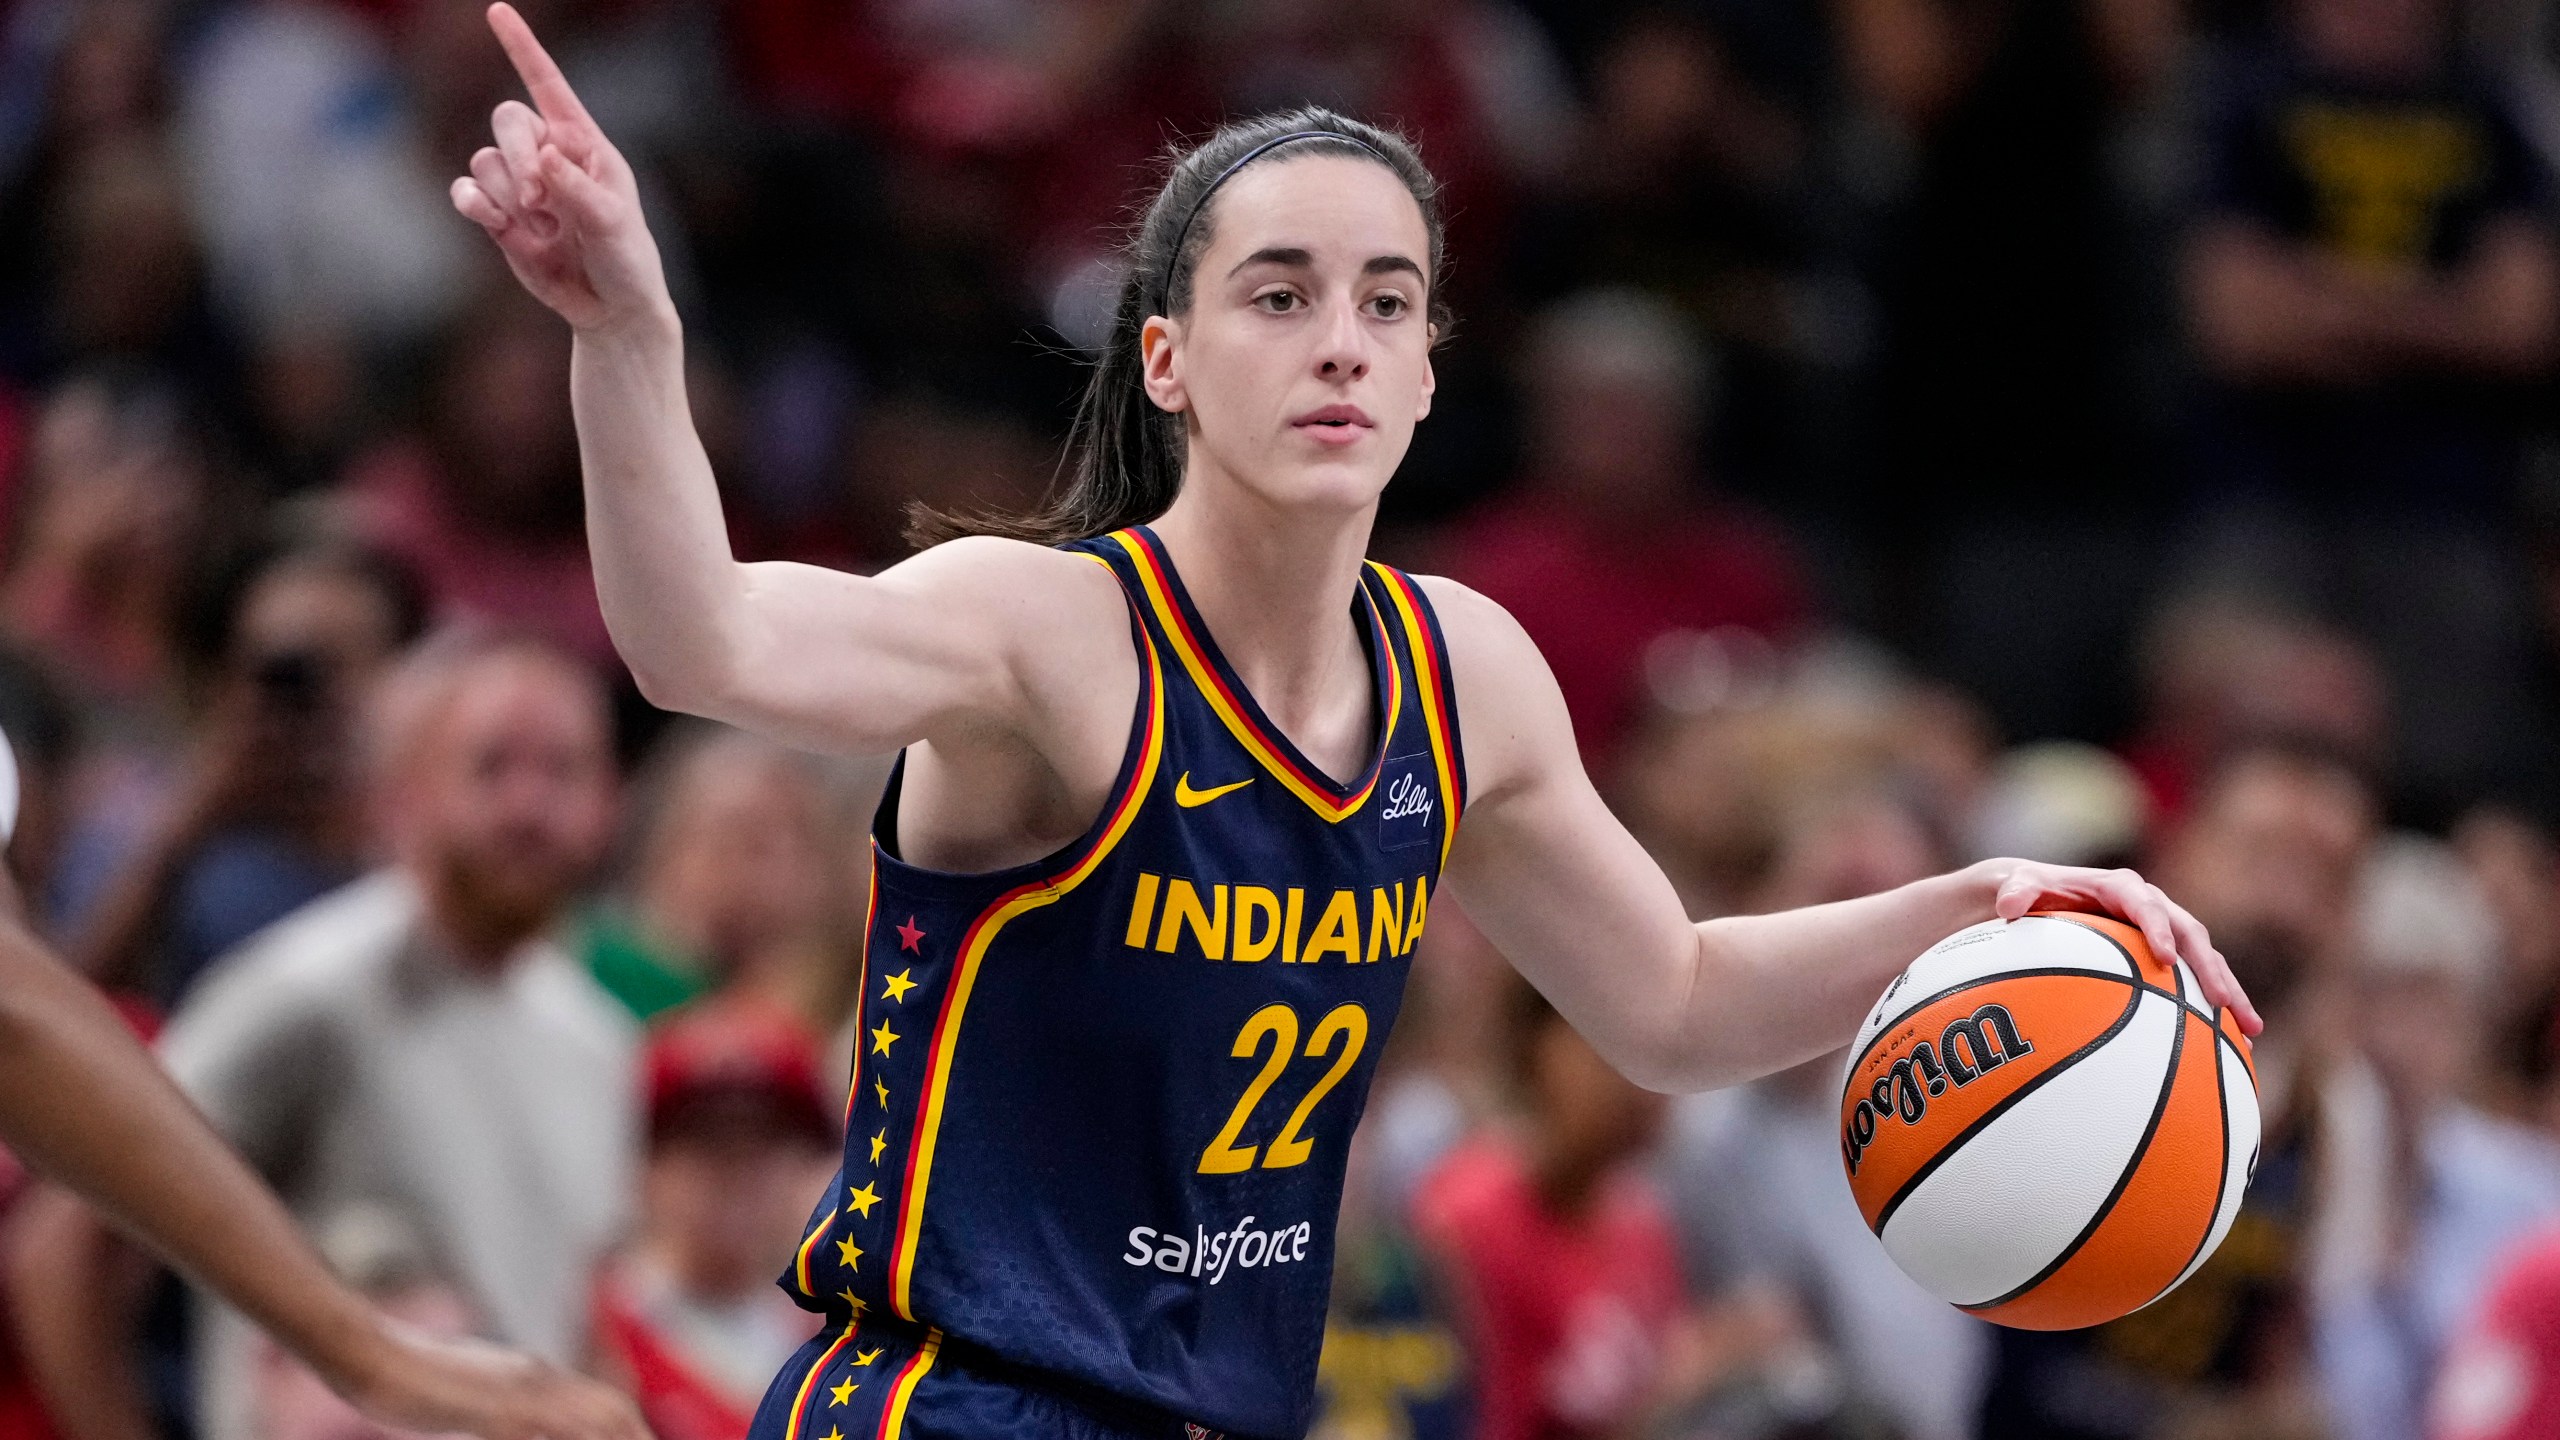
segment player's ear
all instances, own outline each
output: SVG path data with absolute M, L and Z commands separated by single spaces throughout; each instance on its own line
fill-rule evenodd
M 1149 317 L 1143 325 L 1140 338 L 1142 381 L 1149 396 L 1158 408 L 1169 413 L 1179 413 L 1187 408 L 1187 391 L 1180 372 L 1179 347 L 1181 321 L 1158 315 Z
M 1436 375 L 1426 349 L 1420 383 L 1416 417 L 1417 422 L 1428 417 L 1436 387 Z M 1429 330 L 1430 344 L 1436 345 L 1438 337 L 1438 328 L 1435 323 Z

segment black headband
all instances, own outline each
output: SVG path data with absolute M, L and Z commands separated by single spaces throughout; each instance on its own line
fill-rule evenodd
M 1185 216 L 1165 265 L 1160 288 L 1160 305 L 1169 310 L 1171 302 L 1171 286 L 1189 230 L 1208 201 L 1227 180 L 1265 153 L 1285 144 L 1307 140 L 1329 140 L 1349 144 L 1369 153 L 1392 171 L 1395 167 L 1385 154 L 1356 136 L 1337 131 L 1309 130 L 1285 133 L 1256 145 L 1226 167 L 1204 188 Z

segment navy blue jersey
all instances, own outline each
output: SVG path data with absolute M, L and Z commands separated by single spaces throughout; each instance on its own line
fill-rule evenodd
M 828 1311 L 858 1358 L 864 1326 L 922 1329 L 899 1375 L 845 1374 L 886 1388 L 877 1434 L 891 1437 L 938 1350 L 967 1351 L 1207 1432 L 1292 1437 L 1307 1428 L 1324 1326 L 1345 1157 L 1459 818 L 1465 787 L 1446 655 L 1431 610 L 1407 576 L 1370 564 L 1349 609 L 1372 665 L 1377 747 L 1356 777 L 1326 777 L 1271 725 L 1217 650 L 1155 537 L 1143 526 L 1069 547 L 1110 568 L 1130 596 L 1142 679 L 1124 760 L 1110 797 L 1087 834 L 1042 861 L 970 876 L 909 865 L 896 854 L 897 777 L 876 819 L 858 1042 L 842 1166 L 783 1284 L 807 1307 Z M 819 1362 L 799 1382 L 787 1433 L 823 1437 L 834 1370 Z

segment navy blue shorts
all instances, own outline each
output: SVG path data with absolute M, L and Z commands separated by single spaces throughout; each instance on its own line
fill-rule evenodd
M 1076 1393 L 965 1344 L 947 1341 L 940 1332 L 865 1320 L 850 1326 L 833 1326 L 804 1345 L 780 1371 L 759 1407 L 747 1440 L 1227 1440 L 1216 1432 L 1110 1396 Z

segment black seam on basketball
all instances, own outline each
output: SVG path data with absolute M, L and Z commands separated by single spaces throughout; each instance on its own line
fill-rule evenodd
M 2145 1157 L 2163 1119 L 2176 1082 L 2182 1056 L 2183 1042 L 2188 1020 L 2187 1007 L 2172 996 L 2174 1010 L 2172 1044 L 2165 1075 L 2146 1127 L 2104 1200 L 2076 1237 L 2037 1273 L 2002 1296 L 1960 1308 L 1975 1312 L 2002 1306 L 2034 1290 L 2083 1249 L 2113 1211 Z
M 1879 1211 L 1870 1228 L 1879 1236 L 1899 1207 L 1938 1167 L 2013 1106 L 2108 1043 L 2128 1025 L 2142 1002 L 2142 987 L 2128 985 L 2132 992 L 2125 1008 L 2108 1028 L 2043 1072 L 2022 1083 L 2017 1090 L 1999 1100 L 1944 1145 L 1909 1177 Z
M 2043 918 L 2055 920 L 2099 937 L 2124 957 L 2130 970 L 2138 980 L 2144 972 L 2142 965 L 2122 942 L 2105 930 L 2077 919 L 2070 918 L 2068 914 L 2050 914 L 2034 918 Z
M 2199 1003 L 2191 1004 L 2186 999 L 2186 983 L 2193 973 L 2174 960 L 2169 967 L 2179 989 L 2175 993 L 2162 989 L 2146 980 L 2140 982 L 2147 988 L 2176 1000 L 2185 1008 L 2204 1014 L 2203 1006 Z M 2140 964 L 2119 940 L 2107 932 L 2096 927 L 2058 915 L 2031 917 L 2056 919 L 2104 939 L 2122 954 L 2138 976 L 2142 973 Z M 2208 1017 L 2218 1038 L 2228 1045 L 2228 1037 L 2222 1035 L 2218 1025 L 2222 1007 L 2216 1006 Z M 2240 1053 L 2234 1045 L 2235 1057 Z M 2197 984 L 2202 987 L 2199 978 Z
M 2228 1187 L 2228 1172 L 2231 1155 L 2230 1114 L 2227 1079 L 2220 1061 L 2220 1047 L 2216 1046 L 2213 1054 L 2219 1129 L 2218 1134 L 2219 1156 L 2215 1199 L 2207 1215 L 2204 1229 L 2187 1261 L 2181 1265 L 2171 1284 L 2177 1284 L 2197 1264 L 2206 1244 L 2211 1240 Z M 2217 1006 L 2208 1029 L 2219 1039 L 2223 1007 Z
M 1979 984 L 2002 979 L 2040 977 L 2058 975 L 2081 974 L 2128 983 L 2142 983 L 2140 966 L 2120 944 L 2114 947 L 2126 959 L 2128 974 L 2118 975 L 2076 967 L 2062 966 L 1997 972 L 1949 987 L 1915 1002 L 1882 1027 L 1886 1029 L 1924 1008 Z M 2029 919 L 2060 920 L 2059 916 L 2043 914 L 2022 916 L 2015 924 Z M 1872 1052 L 1874 1041 L 1852 1061 L 1852 1069 Z M 2111 941 L 2104 933 L 2085 926 L 2073 926 Z
M 2229 1035 L 2223 1032 L 2218 1022 L 2214 1025 L 2214 1032 L 2220 1047 L 2229 1049 L 2233 1057 L 2241 1063 L 2244 1075 L 2248 1077 L 2254 1093 L 2256 1088 L 2254 1068 L 2250 1058 Z
M 1895 1028 L 1929 1007 L 1982 986 L 2020 979 L 2081 977 L 2113 983 L 2150 988 L 2135 978 L 2073 967 L 2050 967 L 2034 969 L 1995 972 L 1944 989 L 1917 1002 L 1880 1028 L 1877 1034 L 1850 1062 L 1847 1070 L 1852 1073 L 1869 1058 Z

